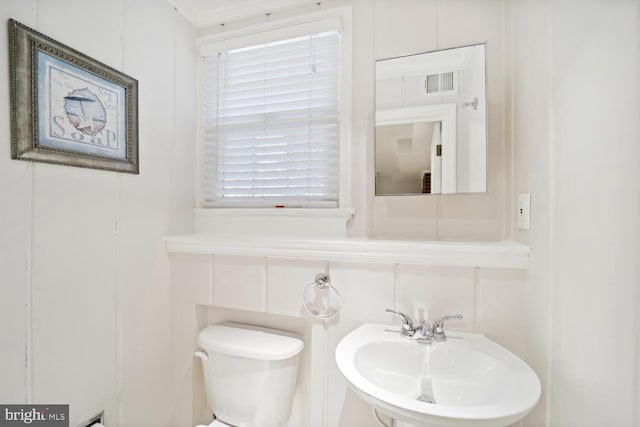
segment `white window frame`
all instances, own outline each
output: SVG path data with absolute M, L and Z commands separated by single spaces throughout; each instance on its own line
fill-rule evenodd
M 352 17 L 351 7 L 340 7 L 270 22 L 237 30 L 223 32 L 200 38 L 197 43 L 198 57 L 222 50 L 226 50 L 294 37 L 302 32 L 308 34 L 320 31 L 329 27 L 338 25 L 342 34 L 341 39 L 340 100 L 339 111 L 339 191 L 337 208 L 305 208 L 287 209 L 288 213 L 279 216 L 289 217 L 293 215 L 312 218 L 319 217 L 314 211 L 323 211 L 322 217 L 333 216 L 330 211 L 334 211 L 336 217 L 351 217 L 353 213 L 351 206 L 350 148 L 351 140 Z M 196 183 L 197 194 L 196 227 L 202 229 L 197 231 L 208 231 L 207 218 L 222 218 L 244 216 L 253 218 L 277 208 L 202 208 L 202 167 L 204 136 L 204 130 L 201 122 L 203 75 L 201 67 L 198 67 L 197 77 L 198 97 L 197 115 L 198 119 L 197 132 L 198 141 L 196 159 L 197 164 Z

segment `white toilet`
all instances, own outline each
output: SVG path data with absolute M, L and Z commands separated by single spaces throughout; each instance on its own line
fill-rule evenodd
M 256 326 L 226 322 L 208 326 L 198 334 L 198 344 L 200 348 L 195 354 L 202 359 L 208 405 L 216 417 L 209 427 L 284 427 L 290 417 L 297 376 L 300 353 L 305 345 L 295 334 Z

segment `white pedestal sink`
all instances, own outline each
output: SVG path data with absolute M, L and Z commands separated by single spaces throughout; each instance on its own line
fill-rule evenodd
M 541 390 L 538 378 L 529 366 L 512 353 L 480 334 L 447 332 L 448 339 L 444 342 L 420 343 L 415 340 L 402 337 L 397 331 L 398 327 L 389 325 L 365 324 L 344 337 L 336 348 L 336 359 L 338 367 L 356 393 L 375 408 L 406 425 L 426 427 L 504 427 L 521 419 L 533 408 L 539 399 Z

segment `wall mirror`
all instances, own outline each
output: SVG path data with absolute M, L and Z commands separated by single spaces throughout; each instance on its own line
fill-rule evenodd
M 485 43 L 376 61 L 375 126 L 375 195 L 385 195 L 480 193 L 486 192 L 487 160 L 487 129 Z

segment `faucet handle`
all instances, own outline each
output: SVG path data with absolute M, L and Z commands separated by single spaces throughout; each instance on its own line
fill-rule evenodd
M 407 315 L 401 312 L 395 311 L 389 308 L 388 307 L 385 311 L 389 313 L 395 314 L 401 317 L 403 321 L 400 334 L 407 337 L 413 337 L 415 330 L 412 319 Z
M 464 317 L 460 314 L 456 314 L 452 315 L 448 315 L 442 316 L 434 320 L 432 330 L 433 336 L 435 341 L 442 341 L 446 340 L 446 337 L 444 329 L 444 322 L 450 320 L 460 320 Z

